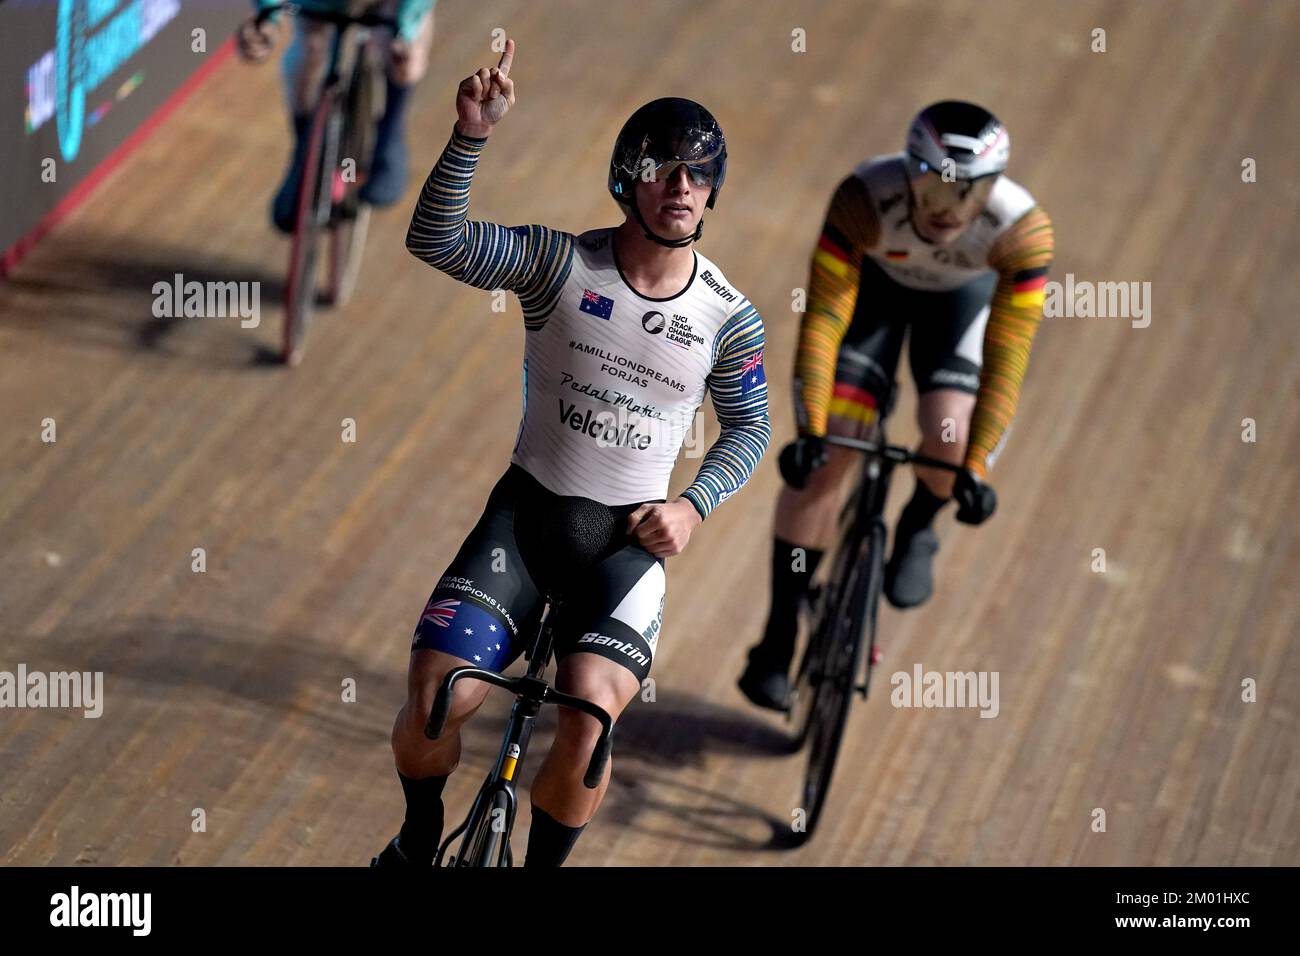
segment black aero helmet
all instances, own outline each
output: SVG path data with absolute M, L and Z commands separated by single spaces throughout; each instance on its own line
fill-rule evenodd
M 1010 147 L 1008 134 L 1002 123 L 988 110 L 968 102 L 950 100 L 930 104 L 914 118 L 908 132 L 906 150 L 909 173 L 914 178 L 929 171 L 943 174 L 946 165 L 957 181 L 968 181 L 1002 173 L 1007 166 Z
M 648 237 L 662 244 L 674 246 L 685 245 L 698 238 L 702 229 L 702 219 L 695 236 L 680 240 L 666 240 L 651 233 L 643 221 L 635 200 L 635 181 L 648 170 L 686 164 L 692 183 L 702 186 L 708 183 L 712 188 L 706 207 L 713 208 L 726 174 L 727 152 L 723 132 L 712 114 L 700 104 L 687 99 L 670 97 L 651 101 L 634 112 L 620 131 L 611 156 L 608 178 L 608 191 L 618 203 L 629 206 Z

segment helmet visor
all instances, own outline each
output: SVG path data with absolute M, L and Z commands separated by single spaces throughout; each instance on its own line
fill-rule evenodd
M 647 155 L 642 160 L 636 175 L 644 182 L 657 182 L 666 180 L 674 176 L 679 165 L 685 167 L 691 184 L 697 187 L 712 186 L 716 179 L 721 163 L 716 157 L 702 162 L 686 162 L 679 158 L 671 158 L 658 161 Z
M 912 193 L 917 206 L 925 212 L 937 214 L 949 212 L 973 216 L 987 204 L 997 178 L 996 174 L 969 180 L 946 180 L 937 172 L 932 169 L 912 178 Z
M 690 124 L 682 127 L 648 133 L 641 139 L 640 147 L 635 154 L 635 168 L 629 170 L 630 174 L 646 182 L 662 181 L 673 175 L 679 165 L 686 165 L 691 183 L 699 187 L 716 184 L 725 168 L 726 150 L 720 136 L 713 131 Z

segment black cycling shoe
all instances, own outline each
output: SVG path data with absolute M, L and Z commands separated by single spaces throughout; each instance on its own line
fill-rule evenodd
M 400 835 L 392 838 L 386 846 L 377 857 L 372 858 L 370 867 L 393 868 L 409 868 L 417 866 L 417 862 L 409 858 L 400 848 Z
M 891 605 L 900 609 L 908 609 L 924 603 L 931 595 L 933 588 L 932 561 L 939 547 L 938 535 L 930 528 L 922 528 L 909 537 L 895 543 L 894 551 L 885 569 L 884 592 Z
M 789 692 L 788 662 L 775 661 L 763 651 L 763 644 L 758 644 L 749 653 L 747 666 L 738 682 L 739 689 L 756 706 L 778 711 L 786 711 Z

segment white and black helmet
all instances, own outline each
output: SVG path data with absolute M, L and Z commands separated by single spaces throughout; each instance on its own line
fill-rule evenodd
M 906 153 L 910 176 L 914 178 L 930 170 L 942 175 L 950 169 L 949 177 L 963 182 L 1000 174 L 1007 168 L 1010 148 L 1009 136 L 1004 126 L 992 113 L 973 103 L 949 100 L 930 104 L 913 119 L 907 136 Z

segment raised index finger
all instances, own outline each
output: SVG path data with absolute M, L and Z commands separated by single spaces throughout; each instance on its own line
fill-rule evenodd
M 515 48 L 514 40 L 507 38 L 506 45 L 498 65 L 498 70 L 504 76 L 508 76 L 512 64 Z

